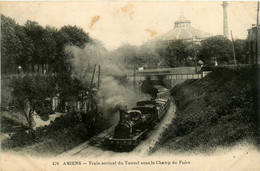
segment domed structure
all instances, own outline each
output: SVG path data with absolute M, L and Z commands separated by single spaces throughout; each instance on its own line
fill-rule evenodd
M 147 42 L 148 44 L 152 43 L 169 41 L 177 39 L 179 39 L 187 41 L 191 41 L 197 43 L 206 38 L 212 36 L 212 34 L 205 32 L 202 31 L 191 26 L 191 21 L 185 18 L 183 14 L 181 14 L 178 21 L 175 22 L 174 27 L 174 28 L 165 33 L 154 38 Z

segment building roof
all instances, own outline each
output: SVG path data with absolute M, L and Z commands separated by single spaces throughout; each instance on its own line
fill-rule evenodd
M 152 41 L 167 41 L 177 39 L 188 40 L 199 39 L 203 39 L 212 36 L 210 33 L 207 33 L 195 28 L 190 25 L 190 26 L 174 28 L 167 32 L 151 40 Z
M 259 33 L 260 27 L 260 25 L 256 26 L 251 27 L 253 28 L 248 29 L 248 39 L 251 40 L 256 40 L 257 35 L 256 37 L 256 31 L 257 29 Z
M 186 19 L 186 18 L 183 14 L 182 12 L 181 14 L 178 21 L 189 21 L 190 23 L 190 21 Z

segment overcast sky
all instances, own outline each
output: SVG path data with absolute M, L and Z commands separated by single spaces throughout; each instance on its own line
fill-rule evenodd
M 82 28 L 87 32 L 89 32 L 91 37 L 98 39 L 103 42 L 107 49 L 114 49 L 125 43 L 129 43 L 135 45 L 140 45 L 155 36 L 166 32 L 174 27 L 174 23 L 179 17 L 182 12 L 194 27 L 216 35 L 223 33 L 223 9 L 220 2 L 85 2 L 79 2 L 0 2 L 1 7 L 0 11 L 5 15 L 15 19 L 19 24 L 23 24 L 28 20 L 36 21 L 43 26 L 49 25 L 59 28 L 65 25 L 75 25 Z M 230 1 L 228 8 L 229 30 L 232 30 L 234 38 L 246 38 L 248 29 L 256 22 L 256 16 L 257 2 L 236 2 Z

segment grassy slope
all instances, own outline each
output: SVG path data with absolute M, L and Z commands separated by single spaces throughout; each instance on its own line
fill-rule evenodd
M 190 80 L 173 88 L 171 92 L 176 102 L 177 106 L 176 118 L 165 132 L 157 147 L 161 147 L 181 151 L 187 151 L 192 150 L 207 151 L 213 149 L 218 146 L 228 146 L 233 145 L 241 140 L 246 140 L 253 144 L 259 143 L 259 135 L 257 129 L 258 121 L 259 121 L 257 109 L 257 96 L 258 92 L 257 87 L 257 72 L 252 69 L 231 70 L 225 69 L 221 69 L 215 71 L 204 78 L 199 80 Z
M 2 142 L 2 150 L 10 150 L 28 152 L 35 155 L 56 155 L 69 149 L 70 149 L 87 140 L 91 135 L 86 128 L 86 126 L 78 120 L 75 114 L 71 113 L 56 119 L 55 122 L 51 123 L 50 126 L 43 127 L 38 129 L 34 132 L 34 135 L 26 133 L 24 128 L 17 129 L 13 129 L 14 121 L 7 118 L 2 117 L 2 128 L 1 133 L 8 133 L 12 132 L 13 134 L 10 139 L 6 139 L 6 140 Z
M 20 152 L 24 152 L 32 155 L 49 156 L 55 156 L 73 148 L 84 142 L 93 136 L 93 128 L 94 127 L 90 128 L 88 123 L 85 124 L 80 121 L 76 113 L 72 112 L 58 118 L 48 126 L 38 128 L 31 134 L 26 131 L 26 127 L 14 128 L 13 125 L 19 125 L 19 123 L 5 117 L 1 117 L 1 133 L 5 133 L 5 136 L 9 134 L 11 138 L 7 138 L 1 142 L 1 148 L 6 151 L 8 150 Z M 108 123 L 107 120 L 100 118 L 97 124 L 97 128 L 96 132 L 98 133 L 110 127 L 112 123 Z

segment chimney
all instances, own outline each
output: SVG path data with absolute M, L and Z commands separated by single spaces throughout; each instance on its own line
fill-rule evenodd
M 119 122 L 121 123 L 125 121 L 125 119 L 126 115 L 125 117 L 126 111 L 123 109 L 119 109 L 120 121 Z
M 228 23 L 227 8 L 228 4 L 227 1 L 223 1 L 222 5 L 223 7 L 223 35 L 227 38 L 229 38 L 228 31 Z

